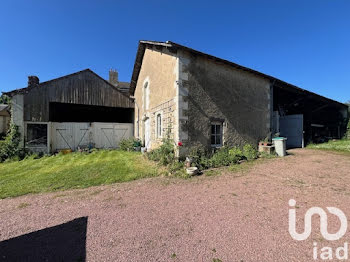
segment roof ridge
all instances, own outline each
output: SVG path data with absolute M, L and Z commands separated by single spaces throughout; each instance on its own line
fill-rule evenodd
M 272 76 L 244 66 L 238 64 L 228 60 L 214 56 L 183 45 L 167 40 L 166 42 L 152 41 L 144 40 L 140 40 L 137 52 L 133 71 L 132 76 L 130 83 L 130 92 L 132 95 L 135 89 L 138 77 L 141 66 L 145 48 L 140 45 L 147 45 L 145 44 L 154 45 L 161 45 L 166 47 L 177 48 L 185 50 L 214 60 L 218 62 L 224 63 L 244 71 L 252 73 L 261 77 L 266 78 L 275 83 L 277 82 L 282 85 L 284 85 L 302 92 L 307 92 L 327 100 L 333 102 L 346 106 L 345 104 L 335 100 L 326 97 L 305 89 L 299 87 L 284 81 Z M 142 52 L 142 54 L 139 53 Z

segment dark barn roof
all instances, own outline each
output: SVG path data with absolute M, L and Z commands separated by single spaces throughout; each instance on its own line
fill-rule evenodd
M 44 85 L 67 78 L 80 74 L 84 72 L 89 72 L 93 74 L 106 83 L 112 88 L 130 99 L 130 97 L 126 94 L 125 89 L 129 89 L 130 85 L 128 82 L 119 82 L 118 84 L 118 88 L 113 85 L 108 81 L 104 79 L 97 74 L 93 71 L 88 68 L 74 73 L 63 76 L 53 79 L 39 83 L 39 87 L 42 85 Z M 7 92 L 3 92 L 3 94 L 11 97 L 17 94 L 26 93 L 27 93 L 33 88 L 27 87 L 23 88 L 17 89 Z M 119 90 L 119 83 L 120 85 L 120 89 L 122 90 Z
M 184 50 L 192 54 L 204 57 L 210 60 L 220 63 L 228 65 L 233 67 L 253 74 L 266 79 L 269 79 L 273 85 L 278 87 L 283 88 L 306 95 L 314 96 L 323 101 L 337 104 L 339 106 L 347 108 L 347 105 L 306 90 L 271 76 L 249 68 L 240 65 L 227 60 L 216 57 L 196 50 L 170 41 L 163 42 L 153 41 L 140 40 L 137 52 L 133 71 L 130 86 L 130 94 L 133 95 L 135 90 L 138 78 L 141 68 L 143 58 L 146 47 L 149 46 L 164 47 L 168 49 L 172 52 L 176 52 L 178 50 Z
M 118 85 L 117 86 L 119 90 L 123 93 L 127 95 L 129 95 L 130 85 L 130 83 L 128 82 L 118 82 Z
M 94 107 L 97 110 L 102 107 L 106 110 L 110 110 L 118 108 L 132 111 L 134 107 L 134 100 L 128 95 L 121 90 L 89 69 L 86 69 L 75 73 L 57 78 L 52 80 L 40 83 L 38 78 L 34 76 L 29 76 L 29 87 L 15 90 L 5 93 L 7 96 L 14 96 L 17 94 L 23 94 L 24 108 L 24 121 L 30 121 L 47 122 L 57 118 L 56 114 L 60 109 L 66 120 L 69 119 L 69 110 L 64 111 L 60 106 L 64 106 L 73 110 L 76 105 L 76 112 L 81 111 L 81 117 L 88 111 L 83 108 L 93 109 Z M 101 120 L 102 118 L 103 113 L 101 113 Z

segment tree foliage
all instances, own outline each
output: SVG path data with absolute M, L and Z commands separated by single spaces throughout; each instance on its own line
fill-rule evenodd
M 1 95 L 0 98 L 0 104 L 10 104 L 10 98 L 9 97 L 5 95 Z
M 20 159 L 23 154 L 23 153 L 19 146 L 20 140 L 20 134 L 18 130 L 18 126 L 11 124 L 10 128 L 4 140 L 0 141 L 0 162 L 2 162 L 6 160 L 6 159 L 10 159 L 15 157 L 19 157 Z

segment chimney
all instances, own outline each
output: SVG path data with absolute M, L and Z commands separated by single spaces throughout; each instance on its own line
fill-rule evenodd
M 112 85 L 117 86 L 118 84 L 118 72 L 116 70 L 110 69 L 109 74 L 109 81 Z
M 28 87 L 31 88 L 39 86 L 39 78 L 36 76 L 28 76 Z

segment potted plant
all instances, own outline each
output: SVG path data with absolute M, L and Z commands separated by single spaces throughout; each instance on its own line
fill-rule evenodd
M 269 139 L 267 136 L 264 140 L 259 142 L 259 146 L 271 146 L 272 144 L 269 140 Z

